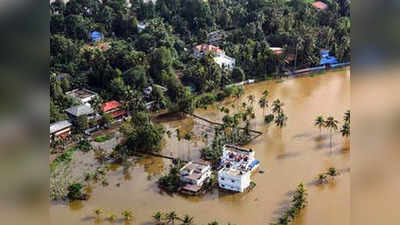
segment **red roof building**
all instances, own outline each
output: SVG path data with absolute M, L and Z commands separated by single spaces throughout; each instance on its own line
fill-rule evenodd
M 224 51 L 217 47 L 212 45 L 206 44 L 201 44 L 194 47 L 195 54 L 200 54 L 204 55 L 204 53 L 208 53 L 221 54 L 225 54 Z
M 119 102 L 114 100 L 104 103 L 101 107 L 101 110 L 105 113 L 110 113 L 114 119 L 115 118 L 126 116 L 126 111 L 119 108 L 123 105 Z
M 311 4 L 317 9 L 320 10 L 324 10 L 328 8 L 328 6 L 324 3 L 320 1 L 317 1 Z
M 101 109 L 103 112 L 107 112 L 117 108 L 121 107 L 121 103 L 117 102 L 119 101 L 112 100 L 112 101 L 107 102 L 103 104 L 102 103 Z

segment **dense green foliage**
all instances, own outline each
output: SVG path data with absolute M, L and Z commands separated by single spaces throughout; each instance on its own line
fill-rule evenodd
M 68 194 L 67 196 L 69 200 L 85 200 L 87 197 L 87 195 L 82 191 L 83 187 L 83 185 L 79 183 L 75 183 L 68 186 Z
M 145 111 L 144 102 L 156 100 L 155 109 L 168 108 L 172 111 L 179 111 L 189 113 L 193 110 L 194 100 L 183 85 L 191 85 L 197 93 L 201 93 L 223 88 L 225 85 L 251 78 L 267 78 L 280 73 L 287 69 L 300 68 L 319 64 L 319 49 L 327 48 L 342 61 L 350 61 L 350 0 L 323 0 L 328 6 L 327 10 L 317 11 L 308 0 L 255 0 L 250 2 L 242 0 L 206 1 L 198 0 L 159 0 L 155 2 L 131 1 L 132 7 L 128 7 L 125 0 L 72 0 L 65 4 L 58 0 L 50 5 L 50 56 L 50 122 L 67 118 L 63 110 L 75 103 L 65 96 L 65 92 L 75 88 L 87 87 L 98 92 L 104 101 L 113 99 L 121 101 L 128 111 Z M 231 71 L 220 68 L 209 55 L 199 59 L 193 57 L 191 50 L 194 45 L 207 42 L 207 33 L 217 30 L 224 31 L 225 37 L 218 46 L 228 55 L 236 59 L 236 67 Z M 157 83 L 169 89 L 165 92 L 156 89 L 149 99 L 142 93 L 143 88 Z M 90 34 L 93 30 L 103 33 L 104 39 L 95 43 L 90 40 Z M 273 54 L 269 46 L 286 48 L 286 52 L 281 55 Z M 142 20 L 146 21 L 146 29 L 139 31 L 137 26 Z M 297 56 L 295 61 L 285 60 L 288 54 Z M 202 99 L 201 105 L 214 99 Z
M 181 168 L 182 168 L 184 164 L 182 161 L 178 160 L 176 160 L 173 165 L 171 165 L 169 172 L 169 173 L 159 178 L 158 183 L 160 187 L 164 190 L 169 193 L 173 193 L 177 192 L 181 185 L 180 177 L 179 172 Z
M 76 146 L 65 151 L 56 158 L 50 165 L 50 170 L 53 171 L 57 166 L 59 164 L 63 162 L 70 162 L 72 159 L 72 154 L 77 150 Z

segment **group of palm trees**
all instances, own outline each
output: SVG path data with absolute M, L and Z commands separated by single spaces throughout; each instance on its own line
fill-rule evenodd
M 285 126 L 288 119 L 287 115 L 284 113 L 283 109 L 284 103 L 279 100 L 281 99 L 276 99 L 272 104 L 272 112 L 273 114 L 266 115 L 266 109 L 269 107 L 267 98 L 270 92 L 268 90 L 264 90 L 262 94 L 262 96 L 259 101 L 259 105 L 263 110 L 263 115 L 265 119 L 265 122 L 269 123 L 273 120 L 276 125 L 281 128 Z
M 266 116 L 266 110 L 270 106 L 267 98 L 270 93 L 266 88 L 263 92 L 261 97 L 258 102 L 259 106 L 263 109 L 263 115 L 267 123 L 273 121 L 277 126 L 281 128 L 285 126 L 288 119 L 288 116 L 284 113 L 283 109 L 284 103 L 277 99 L 272 103 L 272 113 Z M 241 106 L 245 111 L 244 116 L 253 119 L 255 118 L 254 105 L 256 99 L 254 95 L 251 94 L 247 96 L 247 102 L 242 102 Z M 234 98 L 234 104 L 232 104 L 232 108 L 234 108 L 237 106 L 237 102 L 241 97 L 244 93 L 243 89 L 239 89 L 233 94 Z M 222 107 L 221 112 L 229 113 L 229 109 Z
M 175 222 L 179 222 L 179 225 L 194 225 L 194 219 L 193 217 L 188 215 L 184 215 L 182 218 L 177 215 L 175 211 L 171 211 L 166 213 L 162 213 L 161 211 L 157 211 L 153 216 L 154 221 L 155 219 L 156 225 L 173 225 L 177 223 Z M 207 224 L 208 225 L 218 225 L 220 224 L 216 221 L 214 221 Z M 226 224 L 229 225 L 233 225 L 230 223 Z
M 121 212 L 121 214 L 126 222 L 132 219 L 133 215 L 133 211 L 129 210 L 125 210 Z M 100 219 L 101 217 L 104 213 L 104 209 L 100 208 L 98 208 L 94 210 L 94 214 L 95 213 L 97 219 Z M 107 218 L 110 222 L 114 222 L 116 220 L 117 216 L 116 214 L 112 213 L 111 212 Z
M 339 125 L 339 121 L 337 120 L 332 116 L 327 117 L 326 120 L 322 115 L 318 115 L 320 116 L 317 116 L 314 122 L 314 126 L 315 126 L 320 129 L 321 133 L 323 128 L 324 130 L 324 128 L 328 130 L 330 134 L 330 143 L 332 147 L 332 138 L 335 133 L 339 130 L 338 123 Z M 340 131 L 343 137 L 344 137 L 348 139 L 350 136 L 350 110 L 347 110 L 344 115 L 344 123 Z
M 286 225 L 290 224 L 295 221 L 295 220 L 300 213 L 306 206 L 308 202 L 307 201 L 307 191 L 303 183 L 300 183 L 297 187 L 292 197 L 291 204 L 289 208 L 285 211 L 282 214 L 278 219 L 279 220 L 275 223 L 270 223 L 270 225 Z
M 194 225 L 194 218 L 188 215 L 184 215 L 182 218 L 177 215 L 175 211 L 171 211 L 166 213 L 162 213 L 161 211 L 157 211 L 153 216 L 153 218 L 155 221 L 157 225 L 174 225 L 177 221 L 181 222 L 178 224 L 183 225 Z

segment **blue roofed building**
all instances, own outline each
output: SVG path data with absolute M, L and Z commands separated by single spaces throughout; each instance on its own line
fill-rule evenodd
M 90 33 L 90 39 L 95 42 L 95 41 L 99 41 L 103 39 L 104 37 L 102 33 L 97 31 L 94 31 Z
M 337 58 L 333 56 L 328 55 L 330 54 L 329 50 L 321 50 L 320 53 L 321 57 L 320 61 L 320 65 L 326 65 L 337 64 L 338 62 Z

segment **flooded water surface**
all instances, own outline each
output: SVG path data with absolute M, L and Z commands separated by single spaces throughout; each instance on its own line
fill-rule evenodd
M 175 210 L 178 215 L 188 214 L 195 217 L 195 224 L 204 224 L 216 220 L 221 224 L 232 223 L 238 225 L 262 225 L 272 223 L 280 214 L 290 198 L 289 194 L 301 182 L 305 182 L 308 192 L 308 206 L 296 221 L 297 225 L 321 224 L 328 225 L 350 225 L 350 154 L 346 140 L 338 134 L 334 135 L 331 144 L 328 131 L 320 131 L 312 125 L 316 115 L 334 116 L 342 124 L 344 112 L 350 108 L 350 75 L 348 69 L 346 71 L 332 72 L 322 75 L 285 80 L 281 82 L 271 81 L 262 82 L 246 86 L 244 96 L 239 100 L 228 99 L 223 103 L 227 106 L 247 101 L 246 96 L 253 94 L 257 101 L 265 89 L 270 90 L 269 103 L 278 98 L 285 104 L 283 108 L 288 117 L 287 126 L 281 129 L 273 125 L 266 126 L 263 121 L 263 111 L 255 102 L 256 119 L 252 121 L 251 127 L 265 133 L 245 146 L 256 151 L 256 158 L 260 160 L 260 168 L 266 172 L 252 175 L 257 186 L 250 192 L 237 194 L 217 190 L 200 197 L 185 197 L 178 195 L 171 196 L 161 192 L 156 183 L 159 176 L 167 171 L 170 164 L 169 160 L 152 157 L 146 157 L 137 161 L 127 174 L 120 168 L 115 168 L 110 172 L 108 186 L 95 185 L 91 188 L 90 199 L 86 202 L 67 204 L 51 204 L 50 211 L 52 224 L 112 224 L 105 219 L 96 219 L 93 212 L 94 208 L 104 208 L 106 216 L 111 213 L 119 214 L 128 208 L 134 212 L 134 218 L 129 224 L 152 225 L 152 215 L 158 210 L 166 211 Z M 212 127 L 192 118 L 185 119 L 161 122 L 170 132 L 169 138 L 167 134 L 162 153 L 185 159 L 196 159 L 200 157 L 199 150 L 208 142 L 201 137 L 204 132 L 212 131 Z M 326 171 L 330 167 L 336 167 L 341 173 L 332 183 L 324 185 L 316 185 L 312 182 L 319 173 Z M 214 121 L 220 121 L 223 115 L 215 105 L 204 109 L 198 109 L 194 113 Z M 194 136 L 191 141 L 177 140 L 176 129 L 180 130 L 182 136 L 186 132 L 193 132 Z M 113 223 L 125 223 L 117 220 Z

